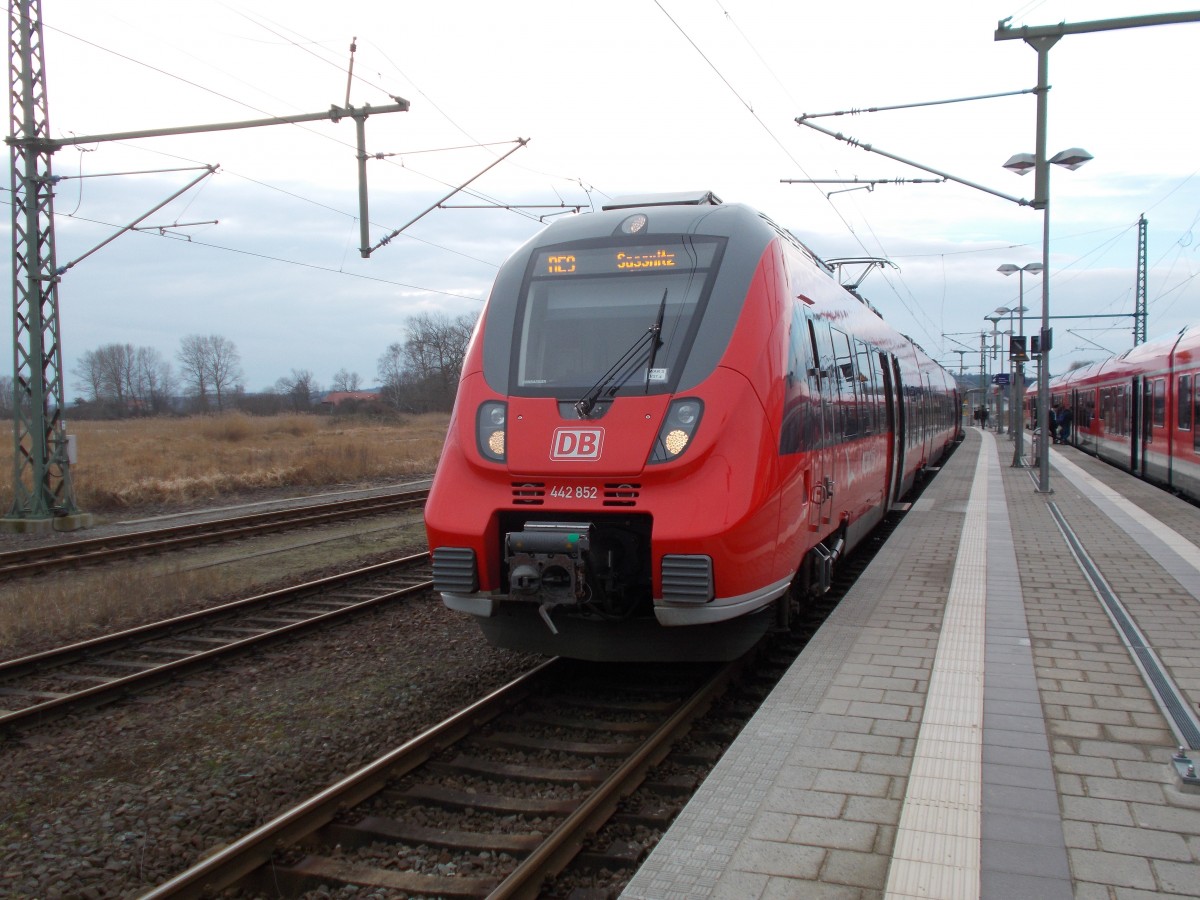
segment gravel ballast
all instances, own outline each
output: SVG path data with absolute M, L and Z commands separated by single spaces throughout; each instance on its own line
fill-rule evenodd
M 109 707 L 50 723 L 2 744 L 5 765 L 0 786 L 0 894 L 15 897 L 126 897 L 142 892 L 434 724 L 529 668 L 536 660 L 486 646 L 474 625 L 429 599 L 378 614 Z
M 429 595 L 235 661 L 117 703 L 0 737 L 0 896 L 38 899 L 135 897 L 376 758 L 537 664 L 541 659 L 488 647 L 474 623 Z M 189 552 L 187 565 L 239 566 L 229 556 L 258 560 L 248 567 L 285 581 L 350 565 L 347 555 L 365 554 L 359 564 L 423 550 L 418 515 L 389 531 L 379 519 L 365 521 L 348 554 L 345 526 L 333 531 L 327 552 L 313 529 L 298 534 L 302 552 L 283 552 L 274 536 L 266 546 L 249 541 L 207 552 L 223 554 L 216 563 L 206 563 L 199 552 Z M 264 588 L 256 579 L 247 593 Z

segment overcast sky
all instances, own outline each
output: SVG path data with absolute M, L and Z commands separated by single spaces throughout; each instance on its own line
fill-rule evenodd
M 78 358 L 113 341 L 155 347 L 173 365 L 183 335 L 220 334 L 236 343 L 251 392 L 305 368 L 325 387 L 343 367 L 374 385 L 377 360 L 416 312 L 478 312 L 501 261 L 565 207 L 597 208 L 611 197 L 643 192 L 702 190 L 761 209 L 825 257 L 884 256 L 895 266 L 870 273 L 861 290 L 888 320 L 952 368 L 978 371 L 980 334 L 995 307 L 1018 305 L 1018 279 L 997 274 L 997 265 L 1040 260 L 1043 216 L 1032 209 L 956 183 L 861 186 L 782 183 L 786 179 L 932 179 L 932 175 L 799 126 L 797 115 L 924 103 L 1027 90 L 1036 84 L 1036 52 L 1021 40 L 994 40 L 998 19 L 1041 25 L 1187 10 L 1187 3 L 1092 0 L 938 0 L 916 4 L 869 0 L 814 3 L 771 0 L 549 0 L 413 2 L 276 0 L 217 2 L 42 0 L 51 133 L 60 138 L 318 112 L 346 102 L 351 40 L 357 41 L 349 103 L 379 107 L 405 97 L 409 112 L 370 116 L 367 127 L 369 198 L 372 245 L 407 223 L 525 139 L 530 142 L 386 245 L 360 258 L 354 122 L 346 120 L 68 147 L 54 154 L 58 264 L 66 265 L 194 179 L 197 171 L 78 178 L 219 164 L 216 173 L 145 221 L 159 230 L 127 234 L 70 268 L 59 287 L 67 400 L 79 395 Z M 1200 24 L 1065 36 L 1050 53 L 1049 151 L 1083 146 L 1096 158 L 1075 173 L 1055 168 L 1051 177 L 1052 315 L 1128 315 L 1134 311 L 1138 216 L 1149 219 L 1149 334 L 1157 337 L 1198 318 L 1200 179 L 1194 141 L 1194 67 Z M 1009 155 L 1034 151 L 1035 99 L 1023 95 L 814 120 L 864 143 L 1014 197 L 1032 198 L 1034 183 L 1000 168 Z M 1130 348 L 1134 321 L 1130 317 L 1056 320 L 1054 370 Z M 1040 277 L 1026 276 L 1025 306 L 1040 317 Z

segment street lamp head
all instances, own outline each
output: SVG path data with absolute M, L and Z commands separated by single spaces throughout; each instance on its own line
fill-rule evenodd
M 1003 167 L 1020 175 L 1027 174 L 1035 168 L 1036 164 L 1036 159 L 1034 155 L 1029 153 L 1018 153 L 1009 158 L 1003 165 Z
M 1095 157 L 1082 148 L 1073 147 L 1055 154 L 1048 162 L 1074 171 Z M 1037 160 L 1033 153 L 1018 153 L 1009 158 L 1002 166 L 1020 175 L 1027 174 L 1036 168 Z
M 1003 315 L 1008 315 L 1016 310 L 1008 307 L 999 307 L 994 311 L 998 314 Z
M 1073 171 L 1094 158 L 1089 152 L 1081 148 L 1075 147 L 1059 152 L 1048 161 Z
M 1019 272 L 1039 273 L 1045 268 L 1042 262 L 1034 262 L 1022 266 L 1018 266 L 1014 264 L 1002 264 L 997 269 L 998 272 L 1006 276 Z

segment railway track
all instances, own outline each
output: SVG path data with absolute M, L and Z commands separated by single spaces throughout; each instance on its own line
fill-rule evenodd
M 39 547 L 0 552 L 0 578 L 9 578 L 175 550 L 287 530 L 328 524 L 353 518 L 394 513 L 402 510 L 423 507 L 429 490 L 423 489 L 377 496 L 287 508 L 216 520 L 45 545 Z
M 625 667 L 621 670 L 553 659 L 241 838 L 144 896 L 148 898 L 202 897 L 228 887 L 288 896 L 319 886 L 375 887 L 419 896 L 530 897 L 577 856 L 590 835 L 614 817 L 623 799 L 638 787 L 744 668 L 745 660 L 721 666 Z M 592 855 L 594 864 L 603 865 L 603 852 Z
M 238 896 L 295 896 L 309 890 L 348 887 L 394 891 L 406 897 L 612 897 L 629 878 L 749 718 L 901 518 L 893 515 L 846 563 L 830 592 L 807 606 L 789 635 L 778 636 L 755 653 L 727 666 L 608 666 L 553 659 L 266 823 L 144 895 L 143 900 L 213 896 L 218 891 L 234 889 Z
M 421 553 L 255 596 L 32 655 L 0 662 L 0 731 L 24 727 L 85 707 L 103 704 L 181 676 L 222 659 L 311 631 L 386 604 L 427 592 L 432 588 L 428 553 Z

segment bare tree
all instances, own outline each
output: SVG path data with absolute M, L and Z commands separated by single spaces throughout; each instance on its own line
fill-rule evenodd
M 409 319 L 406 326 L 406 339 L 403 344 L 393 343 L 379 360 L 379 374 L 388 400 L 396 405 L 417 411 L 436 409 L 449 409 L 452 405 L 465 354 L 476 320 L 474 315 L 462 315 L 453 320 L 441 313 L 423 313 Z
M 244 378 L 240 363 L 240 356 L 233 342 L 219 335 L 211 335 L 209 339 L 211 366 L 211 381 L 217 400 L 218 410 L 223 410 L 225 396 L 230 393 L 237 394 L 241 387 L 240 383 Z
M 207 410 L 210 385 L 209 367 L 207 360 L 207 338 L 200 335 L 187 335 L 181 339 L 181 346 L 177 357 L 180 364 L 180 374 L 185 389 L 196 398 L 200 410 Z
M 159 413 L 168 410 L 170 406 L 170 399 L 176 388 L 176 378 L 169 363 L 165 361 L 157 350 L 147 347 L 137 347 L 135 353 L 133 363 L 133 375 L 132 382 L 139 401 L 148 411 Z
M 113 415 L 147 414 L 161 411 L 167 407 L 170 394 L 174 387 L 174 377 L 169 365 L 154 348 L 113 343 L 83 353 L 74 373 L 84 382 L 84 388 L 89 400 Z
M 87 351 L 81 357 L 74 370 L 75 375 L 83 382 L 83 391 L 87 400 L 93 403 L 101 403 L 105 393 L 103 373 L 99 358 L 94 351 Z
M 361 378 L 357 372 L 348 372 L 345 368 L 341 368 L 333 377 L 331 389 L 335 391 L 350 392 L 359 391 L 361 384 Z
M 313 374 L 308 370 L 297 370 L 293 369 L 290 377 L 282 377 L 276 381 L 275 389 L 278 393 L 289 398 L 293 407 L 297 411 L 310 411 L 312 406 L 313 395 L 321 390 L 319 385 L 315 381 Z
M 0 376 L 0 415 L 11 418 L 14 410 L 15 391 L 15 385 L 13 377 L 9 375 Z
M 406 382 L 406 373 L 404 361 L 404 348 L 400 343 L 394 342 L 388 346 L 384 353 L 380 357 L 377 364 L 377 375 L 382 387 L 382 395 L 384 400 L 397 408 L 402 408 L 404 390 Z
M 218 411 L 224 409 L 227 395 L 240 392 L 240 383 L 244 378 L 240 363 L 240 356 L 233 341 L 219 335 L 187 335 L 181 341 L 181 348 L 178 356 L 181 366 L 181 376 L 185 386 L 197 399 L 199 407 L 204 410 L 208 410 L 210 394 L 215 396 Z

